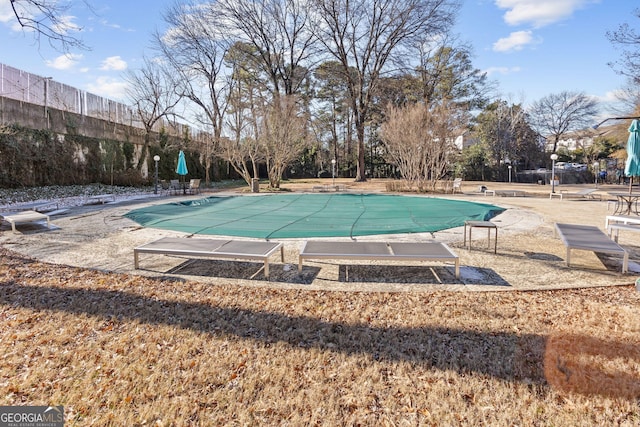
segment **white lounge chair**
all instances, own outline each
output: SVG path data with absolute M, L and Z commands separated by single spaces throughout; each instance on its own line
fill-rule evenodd
M 108 202 L 115 202 L 116 198 L 115 194 L 102 194 L 98 195 L 91 195 L 86 197 L 85 205 L 86 204 L 104 204 Z
M 554 192 L 550 193 L 550 199 L 553 199 L 553 197 L 559 197 L 562 201 L 566 197 L 586 198 L 591 199 L 595 199 L 595 195 L 593 193 L 597 191 L 597 189 L 590 188 L 575 192 L 570 192 L 566 190 L 562 190 L 558 192 Z
M 587 225 L 569 224 L 555 223 L 556 230 L 567 249 L 566 258 L 566 264 L 570 267 L 570 255 L 572 249 L 584 250 L 599 253 L 605 253 L 617 255 L 622 255 L 623 259 L 622 270 L 622 274 L 628 271 L 628 252 L 597 227 Z
M 463 182 L 462 178 L 455 178 L 452 184 L 452 194 L 453 194 L 457 193 L 455 192 L 462 193 L 462 182 Z
M 187 190 L 190 194 L 199 194 L 200 192 L 200 185 L 201 179 L 191 179 L 189 183 L 189 186 Z
M 12 230 L 15 234 L 16 230 L 16 224 L 37 222 L 46 221 L 47 225 L 47 228 L 50 228 L 50 219 L 48 215 L 32 210 L 25 211 L 0 215 L 2 218 L 11 224 Z
M 269 276 L 269 257 L 280 248 L 282 262 L 284 262 L 284 249 L 281 243 L 261 241 L 222 240 L 218 239 L 196 238 L 183 238 L 165 237 L 138 247 L 134 248 L 134 268 L 139 269 L 139 253 L 153 254 L 176 255 L 211 258 L 251 259 L 254 260 L 260 260 L 264 262 L 264 274 L 267 279 Z
M 397 243 L 375 242 L 351 242 L 317 241 L 305 241 L 299 255 L 298 271 L 302 271 L 303 259 L 327 259 L 350 260 L 381 260 L 440 261 L 444 262 L 451 261 L 455 262 L 455 277 L 460 278 L 459 258 L 446 244 L 439 242 L 409 242 Z
M 170 193 L 174 195 L 175 195 L 179 194 L 182 190 L 182 192 L 186 192 L 186 191 L 182 185 L 180 184 L 179 180 L 175 179 L 176 180 L 170 180 Z
M 609 229 L 608 228 L 610 224 L 620 223 L 623 224 L 631 224 L 640 225 L 640 216 L 632 215 L 607 215 L 605 219 L 605 228 Z

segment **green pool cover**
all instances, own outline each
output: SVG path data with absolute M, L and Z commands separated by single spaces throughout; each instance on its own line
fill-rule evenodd
M 403 233 L 435 232 L 464 225 L 464 220 L 488 220 L 502 212 L 503 208 L 487 204 L 438 198 L 395 195 L 362 194 L 279 194 L 271 195 L 223 196 L 151 206 L 130 211 L 124 216 L 146 227 L 177 231 L 192 234 L 217 235 L 264 238 L 352 237 L 356 236 Z

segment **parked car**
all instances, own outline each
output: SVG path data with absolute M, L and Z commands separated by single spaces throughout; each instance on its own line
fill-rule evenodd
M 558 162 L 555 164 L 555 168 L 558 169 L 566 169 L 567 167 L 567 163 L 565 162 Z

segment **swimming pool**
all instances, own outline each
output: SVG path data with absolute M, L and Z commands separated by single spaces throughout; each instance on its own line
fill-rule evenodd
M 221 196 L 150 206 L 130 211 L 124 216 L 143 226 L 194 234 L 235 236 L 270 239 L 275 238 L 348 237 L 386 234 L 435 232 L 464 225 L 464 220 L 488 220 L 506 209 L 489 204 L 430 197 L 397 195 L 341 193 L 337 194 L 285 194 Z

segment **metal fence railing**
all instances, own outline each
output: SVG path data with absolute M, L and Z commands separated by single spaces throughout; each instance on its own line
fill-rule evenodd
M 140 128 L 145 128 L 133 108 L 127 105 L 53 80 L 49 77 L 45 77 L 34 74 L 0 63 L 0 96 L 25 102 L 96 118 L 119 124 Z M 187 125 L 165 121 L 158 121 L 153 127 L 154 131 L 158 132 L 163 129 L 171 135 L 180 136 L 187 134 L 194 140 L 200 140 L 203 136 L 202 132 L 195 131 Z

